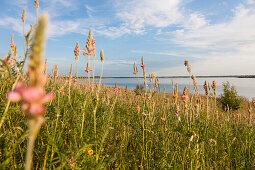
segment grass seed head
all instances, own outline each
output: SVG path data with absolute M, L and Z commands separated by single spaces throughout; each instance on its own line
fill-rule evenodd
M 101 63 L 102 62 L 104 62 L 104 53 L 103 49 L 101 49 L 100 54 Z
M 26 10 L 24 9 L 23 8 L 22 19 L 23 24 L 25 22 L 26 14 Z

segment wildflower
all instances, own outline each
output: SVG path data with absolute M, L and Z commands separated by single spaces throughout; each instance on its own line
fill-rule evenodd
M 88 73 L 93 71 L 90 67 L 88 62 L 87 65 L 85 72 L 86 71 Z
M 16 92 L 12 91 L 8 93 L 7 96 L 8 99 L 13 102 L 19 102 L 21 99 L 22 98 L 20 94 Z
M 117 82 L 116 80 L 114 91 L 117 92 L 119 91 L 117 86 Z
M 8 59 L 7 55 L 6 57 L 5 55 L 4 60 L 7 64 L 11 64 L 11 59 L 10 58 Z
M 182 98 L 183 100 L 188 99 L 188 95 L 182 94 Z
M 13 34 L 12 34 L 10 46 L 13 51 L 14 51 L 16 46 L 13 41 Z
M 14 91 L 12 91 L 7 94 L 7 98 L 12 102 L 18 102 L 22 100 L 23 100 L 22 109 L 25 112 L 31 111 L 29 112 L 33 115 L 38 115 L 42 114 L 45 110 L 45 106 L 42 105 L 52 100 L 54 96 L 53 93 L 51 93 L 45 94 L 45 92 L 43 88 L 42 88 L 31 86 L 27 88 L 23 88 L 25 87 L 24 83 L 20 83 L 22 82 L 18 83 Z
M 137 105 L 136 109 L 138 112 L 139 114 L 140 110 L 140 107 L 138 106 Z
M 178 96 L 179 95 L 175 94 L 174 93 L 173 98 L 178 98 Z
M 10 45 L 11 48 L 14 49 L 16 45 L 12 42 Z
M 92 149 L 88 149 L 88 153 L 89 155 L 93 155 L 93 150 Z
M 206 80 L 203 87 L 204 88 L 206 96 L 208 96 L 209 95 L 209 91 L 208 86 Z
M 161 120 L 164 121 L 165 121 L 165 117 L 161 117 Z
M 103 152 L 104 150 L 104 148 L 103 148 L 99 151 Z
M 77 42 L 76 45 L 74 52 L 74 55 L 77 57 L 75 58 L 78 62 L 78 57 L 81 50 L 79 48 L 79 42 Z
M 142 64 L 141 65 L 142 69 L 145 69 L 145 66 L 143 60 L 143 55 L 142 57 L 142 61 L 141 59 Z

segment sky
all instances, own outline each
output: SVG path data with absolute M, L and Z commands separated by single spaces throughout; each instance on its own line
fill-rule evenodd
M 188 74 L 184 65 L 184 60 L 189 60 L 192 68 L 192 74 L 199 75 L 222 75 L 255 74 L 254 64 L 255 62 L 255 0 L 39 0 L 39 14 L 46 12 L 50 15 L 50 21 L 48 25 L 46 50 L 44 58 L 48 58 L 48 72 L 58 63 L 60 73 L 68 74 L 71 63 L 75 66 L 75 57 L 73 51 L 78 40 L 82 49 L 86 44 L 89 28 L 92 28 L 93 36 L 96 40 L 96 63 L 95 74 L 99 75 L 101 71 L 100 55 L 100 50 L 103 49 L 105 54 L 104 71 L 103 76 L 132 76 L 134 61 L 140 66 L 141 62 L 141 56 L 143 56 L 147 74 L 154 72 L 159 76 L 187 75 Z M 27 11 L 25 27 L 25 33 L 29 30 L 30 24 L 34 25 L 36 21 L 36 9 L 34 6 L 34 0 L 0 0 L 0 56 L 2 57 L 8 54 L 11 35 L 14 34 L 14 41 L 18 48 L 19 55 L 24 56 L 22 40 L 22 24 L 21 17 L 23 9 Z M 81 53 L 79 57 L 78 76 L 86 76 L 85 68 L 88 59 Z M 139 73 L 142 77 L 142 71 L 140 68 Z

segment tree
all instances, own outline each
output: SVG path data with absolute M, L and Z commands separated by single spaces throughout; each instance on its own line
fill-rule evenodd
M 221 95 L 219 100 L 222 105 L 223 110 L 227 110 L 228 108 L 232 110 L 237 110 L 241 107 L 241 103 L 242 101 L 240 97 L 237 92 L 237 91 L 233 85 L 232 87 L 228 81 L 223 83 L 223 91 L 224 91 L 222 95 Z

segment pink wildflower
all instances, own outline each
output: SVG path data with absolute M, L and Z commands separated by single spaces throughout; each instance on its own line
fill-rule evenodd
M 140 111 L 140 107 L 138 105 L 136 108 L 137 111 Z
M 96 49 L 94 48 L 92 48 L 89 50 L 89 54 L 90 53 Z
M 85 73 L 86 71 L 88 73 L 94 71 L 90 68 L 86 67 Z
M 116 92 L 120 91 L 119 90 L 117 86 L 117 82 L 116 80 L 114 91 Z
M 12 91 L 7 94 L 7 98 L 12 102 L 19 102 L 22 98 L 20 94 L 21 93 L 19 93 L 15 91 Z
M 178 98 L 178 95 L 175 95 L 174 93 L 173 98 Z
M 16 87 L 14 91 L 12 91 L 7 94 L 7 98 L 12 102 L 17 102 L 23 100 L 22 109 L 25 112 L 29 112 L 34 115 L 38 115 L 42 114 L 45 110 L 45 106 L 42 105 L 44 104 L 51 101 L 54 97 L 53 93 L 51 93 L 45 94 L 45 92 L 43 88 L 40 88 L 31 86 L 27 88 L 26 89 L 24 83 L 19 82 Z
M 8 60 L 6 56 L 4 59 L 4 60 L 7 64 L 11 64 L 11 60 L 9 58 Z
M 188 99 L 188 95 L 182 94 L 182 99 Z
M 13 50 L 14 49 L 16 45 L 12 42 L 11 42 L 10 46 Z

